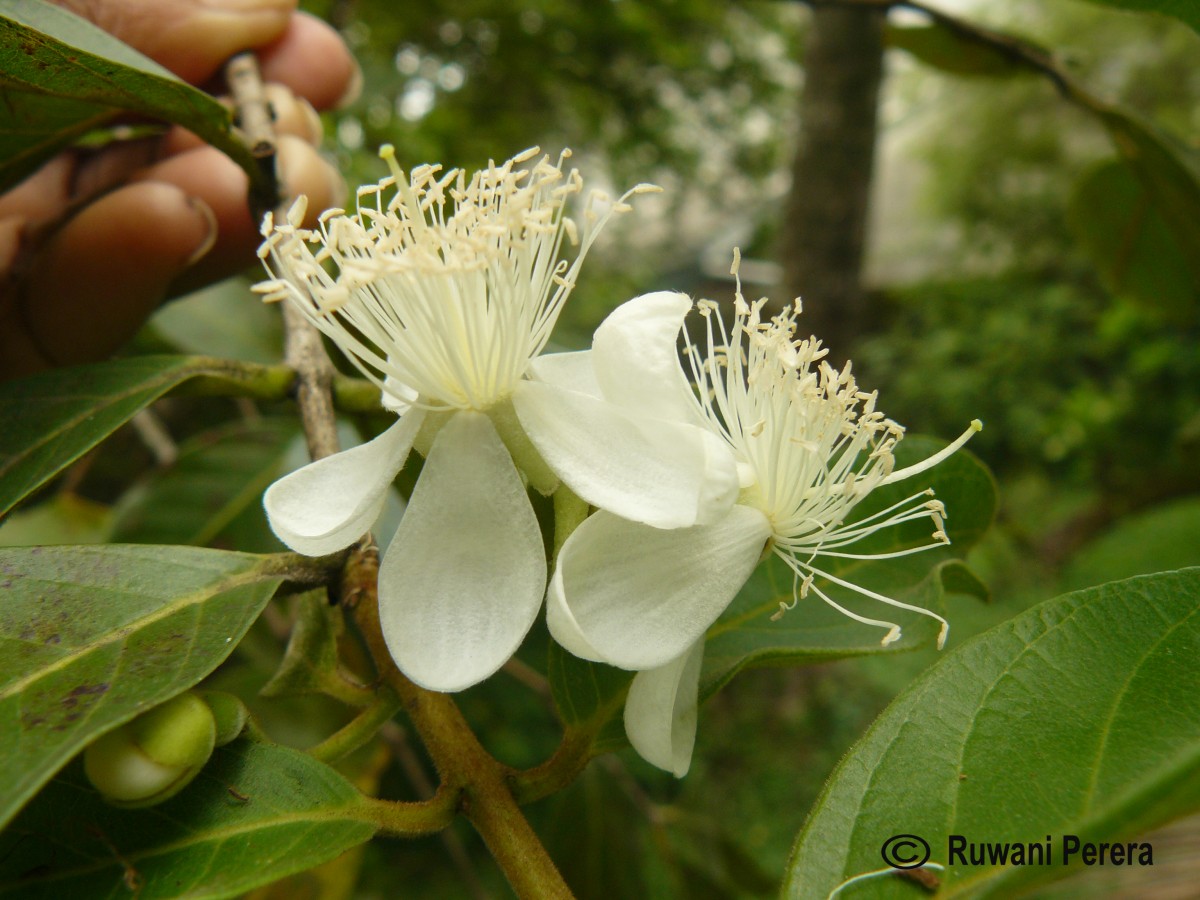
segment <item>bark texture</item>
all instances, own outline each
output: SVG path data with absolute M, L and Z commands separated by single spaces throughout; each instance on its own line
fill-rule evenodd
M 793 181 L 780 234 L 780 256 L 788 295 L 804 298 L 801 331 L 819 336 L 831 349 L 831 358 L 844 359 L 851 353 L 855 336 L 867 330 L 869 312 L 861 279 L 877 131 L 878 96 L 883 73 L 883 32 L 886 13 L 881 10 L 815 5 L 804 60 L 805 81 L 800 101 L 801 138 L 793 166 Z

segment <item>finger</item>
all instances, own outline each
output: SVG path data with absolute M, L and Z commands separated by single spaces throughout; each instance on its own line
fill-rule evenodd
M 261 240 L 258 221 L 251 217 L 246 201 L 247 181 L 244 172 L 220 152 L 208 147 L 202 147 L 172 157 L 142 171 L 139 178 L 172 184 L 201 199 L 213 210 L 218 224 L 217 240 L 210 252 L 171 286 L 172 295 L 188 291 L 236 273 L 256 263 L 255 252 Z M 294 136 L 284 135 L 278 141 L 277 170 L 285 196 L 307 195 L 310 199 L 308 224 L 313 224 L 321 210 L 344 203 L 345 185 L 335 169 L 322 159 L 314 147 Z
M 75 164 L 68 154 L 59 154 L 15 187 L 0 196 L 0 217 L 16 216 L 22 219 L 30 231 L 46 226 L 60 217 L 70 200 Z
M 331 26 L 310 15 L 299 13 L 291 18 L 284 33 L 277 42 L 261 50 L 260 59 L 263 75 L 267 81 L 280 82 L 319 109 L 328 109 L 347 105 L 358 97 L 362 84 L 361 71 L 341 38 Z
M 217 235 L 214 213 L 200 200 L 169 184 L 146 182 L 127 186 L 98 199 L 65 224 L 37 257 L 19 301 L 22 307 L 19 326 L 49 364 L 71 364 L 103 358 L 127 341 L 161 301 L 170 282 L 206 252 Z
M 285 34 L 297 0 L 158 0 L 148 3 L 143 0 L 56 0 L 62 5 L 99 26 L 191 83 L 200 83 L 209 79 L 230 56 L 242 50 L 257 48 L 276 42 Z

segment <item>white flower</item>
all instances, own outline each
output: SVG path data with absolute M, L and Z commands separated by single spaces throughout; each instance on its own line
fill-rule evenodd
M 576 408 L 569 390 L 537 381 L 539 364 L 557 372 L 568 368 L 541 354 L 593 239 L 610 214 L 627 210 L 625 198 L 650 186 L 635 187 L 598 217 L 587 202 L 584 233 L 573 262 L 560 258 L 564 236 L 577 243 L 577 227 L 564 213 L 567 201 L 583 189 L 580 175 L 544 158 L 523 169 L 536 149 L 467 177 L 462 171 L 422 165 L 405 178 L 389 147 L 383 151 L 393 175 L 359 190 L 356 214 L 330 209 L 319 217 L 319 230 L 301 229 L 303 197 L 281 224 L 267 218 L 260 254 L 273 278 L 255 287 L 266 299 L 293 302 L 382 392 L 383 404 L 401 416 L 397 423 L 371 442 L 313 463 L 271 485 L 263 498 L 272 527 L 288 547 L 312 556 L 345 548 L 370 528 L 379 513 L 389 486 L 415 443 L 425 449 L 426 463 L 400 526 L 380 565 L 379 602 L 383 634 L 399 667 L 415 682 L 433 690 L 457 691 L 487 678 L 516 650 L 540 609 L 546 581 L 545 548 L 522 476 L 544 493 L 554 490 L 560 478 L 588 502 L 657 527 L 684 527 L 719 516 L 732 504 L 737 487 L 732 458 L 707 429 L 664 422 L 597 400 Z
M 795 602 L 811 593 L 860 622 L 885 628 L 884 645 L 900 638 L 899 625 L 857 614 L 836 603 L 816 582 L 817 577 L 882 602 L 940 619 L 942 643 L 947 625 L 939 616 L 852 584 L 815 565 L 818 557 L 891 558 L 948 542 L 943 526 L 944 507 L 923 490 L 872 516 L 848 524 L 849 512 L 877 486 L 906 479 L 930 468 L 957 450 L 981 426 L 977 421 L 954 443 L 918 465 L 895 471 L 893 451 L 904 430 L 875 410 L 876 395 L 859 391 L 848 365 L 839 372 L 828 365 L 819 341 L 794 338 L 798 306 L 765 323 L 761 318 L 762 303 L 747 305 L 738 290 L 731 330 L 711 303 L 698 304 L 707 326 L 706 355 L 690 342 L 684 347 L 698 390 L 690 390 L 678 361 L 676 340 L 691 302 L 685 295 L 661 293 L 638 297 L 613 313 L 605 325 L 655 343 L 644 351 L 642 367 L 631 356 L 624 376 L 628 384 L 653 382 L 659 390 L 654 404 L 675 421 L 701 423 L 724 442 L 737 460 L 742 490 L 737 503 L 720 521 L 666 531 L 649 528 L 602 510 L 585 520 L 563 545 L 548 593 L 548 623 L 554 638 L 575 655 L 637 671 L 626 706 L 626 729 L 635 748 L 650 761 L 681 776 L 690 762 L 704 636 L 769 550 L 781 558 L 796 575 Z M 891 554 L 856 554 L 851 545 L 881 529 L 928 516 L 934 529 L 930 544 Z M 604 397 L 618 404 L 630 398 L 604 390 Z M 599 366 L 600 346 L 591 355 Z

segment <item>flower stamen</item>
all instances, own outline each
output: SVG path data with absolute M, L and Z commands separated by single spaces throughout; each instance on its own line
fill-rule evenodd
M 493 162 L 469 178 L 463 170 L 424 164 L 404 174 L 390 145 L 380 151 L 391 173 L 376 184 L 358 189 L 354 214 L 329 209 L 318 217 L 316 229 L 301 228 L 306 210 L 302 197 L 282 222 L 266 217 L 259 254 L 273 277 L 254 288 L 268 301 L 291 300 L 316 327 L 338 344 L 358 370 L 393 400 L 427 410 L 463 409 L 486 410 L 507 400 L 531 360 L 544 349 L 586 254 L 610 216 L 629 210 L 628 197 L 658 189 L 639 184 L 597 214 L 595 193 L 586 201 L 584 234 L 565 213 L 567 203 L 584 188 L 577 171 L 563 172 L 570 151 L 564 151 L 553 165 L 547 156 L 522 169 L 541 152 L 533 147 L 498 165 Z M 564 236 L 577 250 L 573 260 L 561 258 Z
M 826 361 L 827 351 L 816 338 L 796 339 L 799 300 L 768 320 L 764 315 L 765 298 L 749 304 L 742 294 L 737 250 L 730 270 L 736 282 L 732 323 L 727 324 L 719 307 L 707 300 L 695 303 L 704 321 L 706 354 L 688 340 L 683 350 L 697 387 L 695 401 L 700 414 L 733 451 L 738 462 L 753 474 L 751 485 L 744 485 L 742 501 L 761 509 L 772 527 L 771 548 L 795 573 L 792 603 L 781 602 L 774 621 L 811 590 L 834 608 L 859 622 L 886 628 L 885 645 L 899 639 L 902 629 L 895 623 L 863 617 L 838 604 L 814 584 L 815 576 L 879 602 L 936 619 L 941 623 L 937 646 L 943 646 L 949 626 L 937 613 L 890 598 L 837 577 L 813 565 L 818 556 L 860 560 L 894 559 L 950 543 L 945 531 L 945 506 L 926 489 L 845 525 L 854 507 L 876 488 L 917 475 L 946 460 L 983 426 L 977 419 L 955 442 L 920 463 L 896 471 L 894 451 L 905 430 L 876 410 L 877 393 L 859 390 L 849 362 L 837 370 Z M 889 552 L 857 553 L 844 549 L 881 530 L 919 519 L 930 519 L 934 529 L 928 543 Z

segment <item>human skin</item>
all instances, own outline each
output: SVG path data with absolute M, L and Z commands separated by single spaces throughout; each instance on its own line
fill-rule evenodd
M 60 155 L 0 198 L 0 380 L 52 367 L 104 359 L 128 340 L 163 300 L 234 274 L 252 263 L 260 237 L 247 203 L 247 176 L 235 163 L 182 128 L 173 128 L 161 137 L 115 145 L 98 152 L 71 151 Z M 345 187 L 339 175 L 316 151 L 322 137 L 318 111 L 345 103 L 358 90 L 359 70 L 338 34 L 322 22 L 296 10 L 293 0 L 62 0 L 59 4 L 85 17 L 188 81 L 203 88 L 220 87 L 220 70 L 229 57 L 243 50 L 255 50 L 277 119 L 279 178 L 287 195 L 308 194 L 310 215 L 342 203 Z

